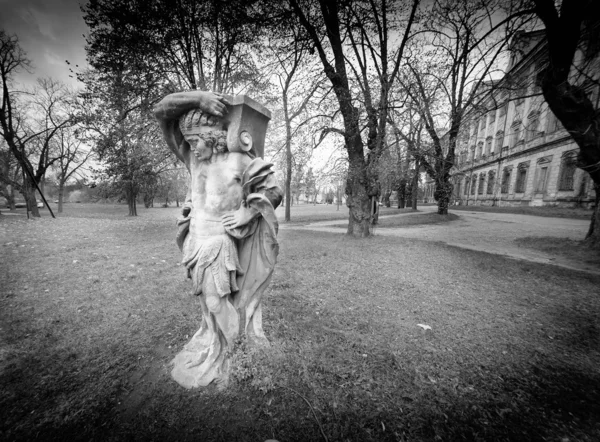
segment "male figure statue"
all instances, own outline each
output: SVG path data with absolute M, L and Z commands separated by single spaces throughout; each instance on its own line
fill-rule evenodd
M 278 251 L 276 236 L 278 227 L 274 211 L 281 201 L 282 193 L 275 181 L 270 164 L 261 159 L 264 135 L 270 114 L 267 109 L 245 96 L 230 97 L 216 93 L 200 91 L 169 94 L 155 107 L 155 115 L 158 120 L 168 147 L 186 164 L 190 174 L 189 190 L 178 226 L 177 242 L 183 254 L 182 262 L 192 280 L 193 294 L 198 295 L 202 311 L 202 326 L 173 361 L 172 377 L 181 385 L 187 388 L 205 386 L 214 381 L 226 381 L 228 365 L 226 351 L 240 334 L 245 334 L 251 343 L 269 345 L 262 329 L 261 297 L 271 278 Z

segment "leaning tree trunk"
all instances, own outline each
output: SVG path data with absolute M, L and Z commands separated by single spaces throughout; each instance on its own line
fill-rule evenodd
M 24 181 L 25 183 L 23 190 L 23 195 L 27 202 L 28 208 L 32 216 L 37 218 L 41 217 L 39 210 L 37 206 L 35 185 L 32 182 L 30 178 L 26 177 Z
M 596 206 L 585 241 L 589 245 L 597 248 L 600 247 L 600 229 L 598 213 L 598 194 L 600 190 L 600 114 L 588 97 L 586 91 L 580 86 L 570 84 L 566 78 L 566 74 L 561 75 L 558 71 L 547 68 L 538 75 L 538 79 L 541 83 L 543 95 L 551 110 L 569 133 L 579 147 L 577 166 L 587 172 L 593 181 L 596 194 Z M 562 70 L 568 72 L 566 68 Z

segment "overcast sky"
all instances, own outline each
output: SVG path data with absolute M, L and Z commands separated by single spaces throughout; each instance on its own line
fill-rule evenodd
M 70 72 L 66 60 L 74 65 L 85 66 L 85 39 L 83 35 L 89 32 L 83 20 L 78 0 L 0 0 L 0 27 L 10 34 L 16 34 L 22 47 L 26 52 L 33 65 L 33 74 L 21 73 L 18 80 L 27 84 L 34 84 L 37 77 L 52 77 L 77 87 L 75 79 L 69 77 Z

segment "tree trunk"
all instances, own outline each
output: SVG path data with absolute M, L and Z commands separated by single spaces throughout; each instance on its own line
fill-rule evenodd
M 590 247 L 596 249 L 600 248 L 600 185 L 594 183 L 595 195 L 595 207 L 592 216 L 589 229 L 585 239 L 584 243 Z
M 292 163 L 291 140 L 291 133 L 288 120 L 286 123 L 286 129 L 287 133 L 286 138 L 286 169 L 285 192 L 285 221 L 290 221 L 291 217 L 291 191 L 292 169 Z
M 404 209 L 406 204 L 406 180 L 405 178 L 401 178 L 397 190 L 398 203 L 397 204 L 398 209 Z
M 438 209 L 437 213 L 440 215 L 447 215 L 448 211 L 449 203 L 452 193 L 453 185 L 448 181 L 447 181 L 440 184 L 436 183 L 436 187 L 434 193 L 434 198 L 438 204 Z
M 347 235 L 366 237 L 370 236 L 371 232 L 371 208 L 370 199 L 367 193 L 366 182 L 367 182 L 366 173 L 363 160 L 362 164 L 356 165 L 350 164 L 346 189 L 347 198 L 346 203 L 349 208 L 349 223 L 347 231 Z
M 63 211 L 64 191 L 64 187 L 65 183 L 61 180 L 59 182 L 58 201 L 58 213 L 62 213 Z
M 10 211 L 14 211 L 16 210 L 15 201 L 15 186 L 13 185 L 11 185 L 7 200 L 8 200 L 8 203 Z
M 418 196 L 419 173 L 420 167 L 418 159 L 417 161 L 416 159 L 415 172 L 411 186 L 411 206 L 412 210 L 417 210 Z
M 129 183 L 126 187 L 126 198 L 128 205 L 129 212 L 128 215 L 131 216 L 137 216 L 137 212 L 136 201 L 137 193 L 135 192 L 134 185 Z
M 41 217 L 37 204 L 36 198 L 35 187 L 29 178 L 25 178 L 25 185 L 23 191 L 23 195 L 26 201 L 28 206 L 28 210 L 30 211 L 32 216 L 37 218 Z

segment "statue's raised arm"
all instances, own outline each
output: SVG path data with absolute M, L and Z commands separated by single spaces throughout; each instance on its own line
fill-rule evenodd
M 168 95 L 161 100 L 154 108 L 154 114 L 163 133 L 164 138 L 168 146 L 176 155 L 181 160 L 187 163 L 183 149 L 183 136 L 179 128 L 179 118 L 190 110 L 197 109 L 217 117 L 223 117 L 228 111 L 227 106 L 231 105 L 228 97 L 223 94 L 214 92 L 192 90 L 194 91 L 179 92 Z

